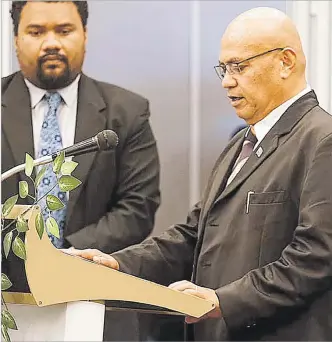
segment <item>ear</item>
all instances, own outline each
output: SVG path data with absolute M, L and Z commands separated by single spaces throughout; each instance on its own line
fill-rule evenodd
M 18 35 L 14 36 L 14 43 L 16 51 L 17 51 L 18 45 L 18 36 L 16 36 Z
M 288 78 L 294 69 L 294 68 L 296 64 L 297 57 L 295 52 L 294 50 L 290 48 L 286 48 L 282 53 L 281 55 L 280 62 L 281 67 L 280 70 L 280 74 L 283 79 Z
M 87 44 L 88 38 L 88 30 L 86 25 L 84 32 L 84 40 L 85 44 Z

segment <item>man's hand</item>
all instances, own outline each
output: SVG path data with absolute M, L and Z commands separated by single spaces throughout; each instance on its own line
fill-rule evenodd
M 79 250 L 72 247 L 68 249 L 62 249 L 62 253 L 63 252 L 67 254 L 79 256 L 93 261 L 116 270 L 119 270 L 119 264 L 117 260 L 111 256 L 100 251 L 96 249 L 91 249 Z
M 195 323 L 208 318 L 221 318 L 222 316 L 220 308 L 219 300 L 214 290 L 208 288 L 200 287 L 188 281 L 182 280 L 184 281 L 179 281 L 169 285 L 169 288 L 182 292 L 190 294 L 197 297 L 211 301 L 215 304 L 215 308 L 203 316 L 199 318 L 195 318 L 187 315 L 185 319 L 186 323 Z

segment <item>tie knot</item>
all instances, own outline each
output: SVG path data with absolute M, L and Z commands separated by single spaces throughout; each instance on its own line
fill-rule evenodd
M 45 94 L 45 98 L 50 108 L 51 107 L 57 108 L 60 104 L 62 99 L 60 94 L 57 92 L 53 92 L 55 93 L 47 93 Z
M 245 141 L 248 141 L 254 145 L 256 144 L 258 140 L 256 136 L 253 133 L 251 129 L 249 129 L 249 131 L 246 137 L 245 136 Z

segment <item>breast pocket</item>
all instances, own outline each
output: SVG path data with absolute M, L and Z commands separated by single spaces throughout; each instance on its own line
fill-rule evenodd
M 278 203 L 282 203 L 286 201 L 287 199 L 287 195 L 286 191 L 282 190 L 279 191 L 267 192 L 258 193 L 254 192 L 250 195 L 249 202 L 250 205 L 262 205 Z
M 260 236 L 259 259 L 258 263 L 260 267 L 278 259 L 286 245 L 291 242 L 294 230 L 297 223 L 297 211 L 295 206 L 287 192 L 282 190 L 280 191 L 257 193 L 251 194 L 249 201 L 249 210 L 248 217 L 250 230 Z
M 266 192 L 259 193 L 255 192 L 248 193 L 247 203 L 246 210 L 250 218 L 250 223 L 256 226 L 275 223 L 282 221 L 286 216 L 285 209 L 288 199 L 287 192 L 282 190 L 278 191 Z

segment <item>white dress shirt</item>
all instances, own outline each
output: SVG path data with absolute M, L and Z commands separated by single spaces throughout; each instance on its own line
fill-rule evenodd
M 311 87 L 307 84 L 306 88 L 290 99 L 283 103 L 279 106 L 273 110 L 264 118 L 260 121 L 253 125 L 254 130 L 257 140 L 257 142 L 254 147 L 255 151 L 263 139 L 272 128 L 286 111 L 294 102 L 307 93 L 311 91 Z M 230 184 L 249 158 L 244 159 L 239 163 L 235 162 L 236 167 L 233 170 L 227 181 L 226 187 Z M 246 134 L 248 134 L 249 128 Z
M 78 84 L 80 78 L 79 74 L 76 79 L 71 84 L 64 88 L 58 90 L 58 92 L 61 96 L 63 100 L 57 113 L 63 148 L 73 145 L 74 141 L 76 124 L 77 110 Z M 35 155 L 34 157 L 37 158 L 39 149 L 40 134 L 44 116 L 48 109 L 48 105 L 45 99 L 43 98 L 47 90 L 39 88 L 34 85 L 25 78 L 25 82 L 28 88 L 30 94 L 32 117 L 33 135 Z

